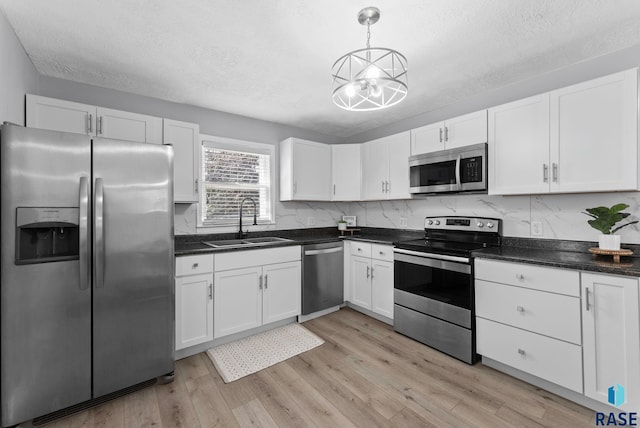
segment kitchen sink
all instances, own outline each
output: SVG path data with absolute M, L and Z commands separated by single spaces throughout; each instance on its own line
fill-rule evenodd
M 272 243 L 283 242 L 289 242 L 293 240 L 284 238 L 276 237 L 255 237 L 257 238 L 237 239 L 218 240 L 212 241 L 202 241 L 202 243 L 211 247 L 216 248 L 224 248 L 239 247 L 254 246 L 267 245 Z

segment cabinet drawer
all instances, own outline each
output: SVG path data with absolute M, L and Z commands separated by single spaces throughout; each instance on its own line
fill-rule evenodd
M 213 254 L 205 254 L 207 255 L 184 256 L 176 257 L 175 276 L 182 276 L 200 274 L 213 272 Z
M 246 250 L 242 250 L 224 253 L 215 254 L 215 272 L 221 271 L 273 264 L 301 260 L 301 247 L 298 245 L 284 247 Z
M 475 284 L 476 312 L 477 316 L 580 345 L 581 344 L 580 303 L 580 298 L 512 286 L 476 280 Z
M 365 257 L 371 257 L 372 249 L 372 244 L 354 241 L 352 241 L 350 247 L 351 245 L 351 254 L 354 255 Z
M 476 327 L 477 352 L 484 356 L 582 394 L 583 389 L 582 376 L 582 347 L 575 345 L 480 318 L 477 318 Z
M 527 288 L 572 296 L 576 297 L 580 297 L 580 291 L 579 272 L 575 270 L 553 268 L 527 264 L 515 263 L 482 259 L 475 259 L 475 278 L 488 281 L 502 283 Z
M 384 261 L 388 261 L 393 262 L 393 247 L 388 245 L 378 244 L 371 244 L 371 258 Z

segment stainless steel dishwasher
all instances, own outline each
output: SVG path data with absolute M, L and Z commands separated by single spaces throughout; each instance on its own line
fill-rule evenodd
M 343 270 L 344 262 L 342 242 L 325 243 L 305 245 L 302 247 L 303 257 L 302 267 L 303 271 L 302 298 L 302 316 L 340 305 L 344 302 L 343 293 Z

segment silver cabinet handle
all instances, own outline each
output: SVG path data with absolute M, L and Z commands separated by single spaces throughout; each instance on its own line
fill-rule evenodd
M 104 193 L 103 178 L 95 178 L 95 184 L 94 207 L 94 283 L 97 288 L 104 287 L 104 262 L 105 253 L 104 244 L 105 246 L 104 238 L 105 234 L 104 229 Z
M 297 192 L 297 182 L 294 182 L 293 185 L 293 190 L 294 196 Z
M 384 180 L 382 181 L 381 182 L 381 190 L 383 194 L 385 191 L 385 184 Z
M 383 251 L 379 251 L 379 255 L 381 255 L 381 256 L 385 254 Z
M 516 274 L 516 279 L 521 280 L 519 281 L 523 281 L 524 279 L 524 275 L 522 274 Z
M 370 268 L 368 265 L 367 268 L 366 278 L 369 278 L 370 276 Z
M 213 300 L 213 291 L 212 289 L 213 285 L 211 282 L 209 285 L 209 299 L 212 300 Z
M 448 141 L 448 127 L 445 126 L 444 131 L 444 138 L 445 142 Z
M 372 280 L 374 278 L 374 274 L 372 273 L 374 273 L 374 269 L 375 268 L 371 267 L 371 274 L 370 276 Z
M 524 357 L 526 354 L 525 350 L 524 350 L 520 348 L 518 348 L 517 352 L 522 356 Z
M 193 269 L 194 269 L 198 268 L 199 264 L 200 263 L 193 263 L 192 268 Z
M 547 183 L 548 181 L 548 166 L 545 162 L 543 165 L 543 182 Z
M 195 192 L 197 195 L 198 191 L 198 179 L 197 177 L 194 181 L 194 186 Z
M 262 275 L 260 275 L 259 278 L 259 288 L 261 291 L 263 287 L 262 282 Z
M 357 251 L 360 252 L 362 251 L 362 248 L 357 248 Z
M 267 289 L 268 287 L 268 276 L 266 273 L 264 276 L 264 289 Z
M 590 291 L 588 287 L 586 287 L 585 290 L 586 305 L 585 309 L 586 311 L 590 311 L 592 305 L 590 303 L 589 294 L 590 296 Z
M 100 116 L 99 119 L 99 129 L 98 131 L 100 135 L 103 135 L 103 116 Z
M 334 184 L 333 187 L 333 195 L 337 194 L 336 193 L 336 184 Z
M 443 140 L 443 129 L 441 128 L 439 128 L 439 140 L 442 144 Z
M 553 182 L 557 182 L 558 180 L 558 165 L 557 163 L 553 163 L 552 166 L 552 176 Z
M 89 114 L 87 118 L 88 120 L 88 127 L 87 125 L 88 133 L 91 134 L 92 132 L 92 114 Z
M 89 273 L 91 269 L 91 261 L 89 258 L 91 243 L 89 237 L 89 181 L 88 177 L 80 177 L 79 202 L 79 259 L 80 289 L 88 289 L 90 285 Z
M 389 193 L 390 189 L 390 186 L 389 181 L 385 181 L 386 188 L 386 192 Z
M 517 306 L 516 309 L 518 312 L 522 313 L 526 312 L 525 311 L 524 307 L 520 306 Z

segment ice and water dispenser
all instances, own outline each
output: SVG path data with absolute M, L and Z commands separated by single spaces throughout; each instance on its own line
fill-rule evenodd
M 16 264 L 30 264 L 79 259 L 79 208 L 39 207 L 18 207 L 16 214 Z

